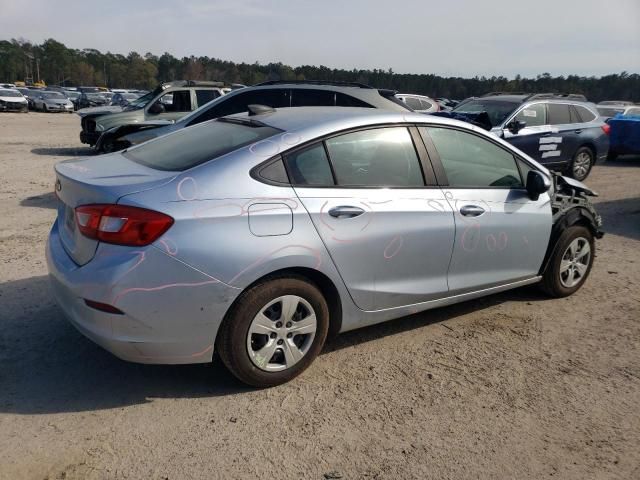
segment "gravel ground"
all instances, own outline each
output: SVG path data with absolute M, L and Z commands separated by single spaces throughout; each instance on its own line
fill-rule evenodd
M 552 301 L 531 287 L 405 318 L 342 335 L 331 342 L 307 373 L 289 384 L 265 391 L 242 388 L 220 365 L 172 366 L 143 366 L 120 361 L 81 336 L 66 322 L 49 293 L 43 245 L 55 216 L 52 167 L 58 160 L 90 153 L 78 143 L 79 119 L 75 114 L 0 114 L 0 443 L 0 478 L 70 479 L 309 478 L 437 479 L 492 478 L 628 479 L 640 477 L 640 207 L 640 157 L 596 166 L 587 183 L 602 195 L 596 200 L 608 234 L 598 244 L 598 255 L 589 281 L 574 297 Z

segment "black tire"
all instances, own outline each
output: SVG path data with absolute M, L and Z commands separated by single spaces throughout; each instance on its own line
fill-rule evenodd
M 595 241 L 592 233 L 588 228 L 578 225 L 574 225 L 569 227 L 563 232 L 558 240 L 556 248 L 545 270 L 541 284 L 543 291 L 554 298 L 566 297 L 576 292 L 584 283 L 588 277 L 592 267 L 595 255 Z M 576 284 L 572 286 L 565 285 L 561 276 L 561 265 L 569 247 L 575 240 L 580 238 L 584 239 L 589 244 L 590 252 L 585 272 Z
M 595 162 L 595 153 L 588 147 L 582 146 L 576 151 L 569 167 L 568 175 L 572 178 L 581 181 L 585 180 L 588 176 Z M 584 163 L 588 157 L 588 164 L 585 169 Z
M 48 110 L 45 103 L 44 105 L 43 103 L 42 111 L 46 113 Z
M 219 330 L 216 341 L 216 350 L 227 369 L 238 379 L 248 385 L 261 388 L 274 386 L 287 382 L 303 372 L 319 354 L 326 340 L 329 324 L 329 310 L 325 299 L 319 289 L 312 283 L 301 277 L 295 276 L 277 277 L 256 284 L 240 296 L 226 316 Z M 284 295 L 295 295 L 308 302 L 313 309 L 316 317 L 316 328 L 315 335 L 303 357 L 290 367 L 279 371 L 267 371 L 258 367 L 250 357 L 248 342 L 249 330 L 256 315 L 272 301 Z M 267 358 L 268 365 L 276 357 Z M 276 351 L 276 355 L 284 353 Z

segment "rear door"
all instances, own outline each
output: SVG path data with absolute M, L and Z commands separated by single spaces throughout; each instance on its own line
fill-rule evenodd
M 446 276 L 454 238 L 453 214 L 441 190 L 434 186 L 425 186 L 420 160 L 415 147 L 425 149 L 421 143 L 414 143 L 418 135 L 403 125 L 360 130 L 338 135 L 285 155 L 288 174 L 298 196 L 310 215 L 315 226 L 357 306 L 364 310 L 377 310 L 407 305 L 445 296 L 448 290 Z
M 483 136 L 453 128 L 435 126 L 420 128 L 444 193 L 455 216 L 456 235 L 448 275 L 448 285 L 452 295 L 478 290 L 531 278 L 538 274 L 547 248 L 552 222 L 549 196 L 545 193 L 535 201 L 530 199 L 524 187 L 521 171 L 532 167 L 514 156 L 511 151 Z
M 548 109 L 548 122 L 555 132 L 552 136 L 556 141 L 547 145 L 555 148 L 547 151 L 542 154 L 542 163 L 553 165 L 554 164 L 562 164 L 571 161 L 573 156 L 579 145 L 584 126 L 580 122 L 576 115 L 572 115 L 569 104 L 549 102 L 547 107 Z

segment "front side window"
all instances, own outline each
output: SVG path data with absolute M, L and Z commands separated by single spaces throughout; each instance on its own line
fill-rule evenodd
M 287 155 L 286 160 L 287 167 L 291 180 L 294 185 L 316 186 L 330 186 L 334 184 L 331 168 L 322 142 L 302 150 L 297 151 L 291 154 Z
M 167 103 L 165 106 L 167 112 L 189 112 L 192 110 L 191 101 L 191 92 L 188 90 L 179 90 L 166 95 L 172 95 L 171 103 Z
M 483 138 L 473 134 L 453 129 L 433 127 L 421 127 L 421 134 L 430 136 L 437 151 L 446 174 L 450 187 L 473 188 L 505 188 L 522 187 L 522 181 L 513 155 L 508 151 Z
M 527 106 L 524 108 L 516 115 L 515 120 L 525 122 L 527 127 L 541 126 L 546 125 L 546 109 L 544 104 L 539 103 Z
M 549 121 L 549 125 L 562 125 L 571 123 L 571 118 L 569 106 L 568 104 L 564 104 L 548 103 Z
M 417 187 L 425 185 L 423 179 L 418 157 L 408 130 L 404 127 L 394 127 L 359 131 L 331 138 L 326 141 L 327 148 L 336 179 L 337 184 L 341 186 L 377 186 L 400 187 Z
M 128 159 L 157 170 L 182 171 L 214 159 L 243 147 L 275 135 L 282 132 L 272 127 L 219 120 L 215 122 L 202 124 L 189 128 L 182 129 L 170 135 L 163 136 L 126 151 L 122 154 Z

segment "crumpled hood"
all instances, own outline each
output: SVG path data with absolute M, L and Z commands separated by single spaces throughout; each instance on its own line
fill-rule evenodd
M 78 115 L 82 117 L 93 114 L 98 114 L 117 113 L 122 112 L 122 106 L 100 106 L 98 107 L 93 107 L 85 108 L 81 109 L 76 112 Z
M 573 189 L 578 193 L 583 193 L 588 196 L 592 196 L 597 197 L 598 193 L 592 190 L 585 184 L 579 181 L 572 178 L 560 175 L 557 175 L 558 181 L 567 186 Z
M 96 121 L 96 125 L 102 126 L 104 131 L 113 127 L 129 123 L 137 123 L 144 120 L 144 110 L 135 110 L 133 111 L 124 111 L 120 113 L 113 113 L 99 117 Z

